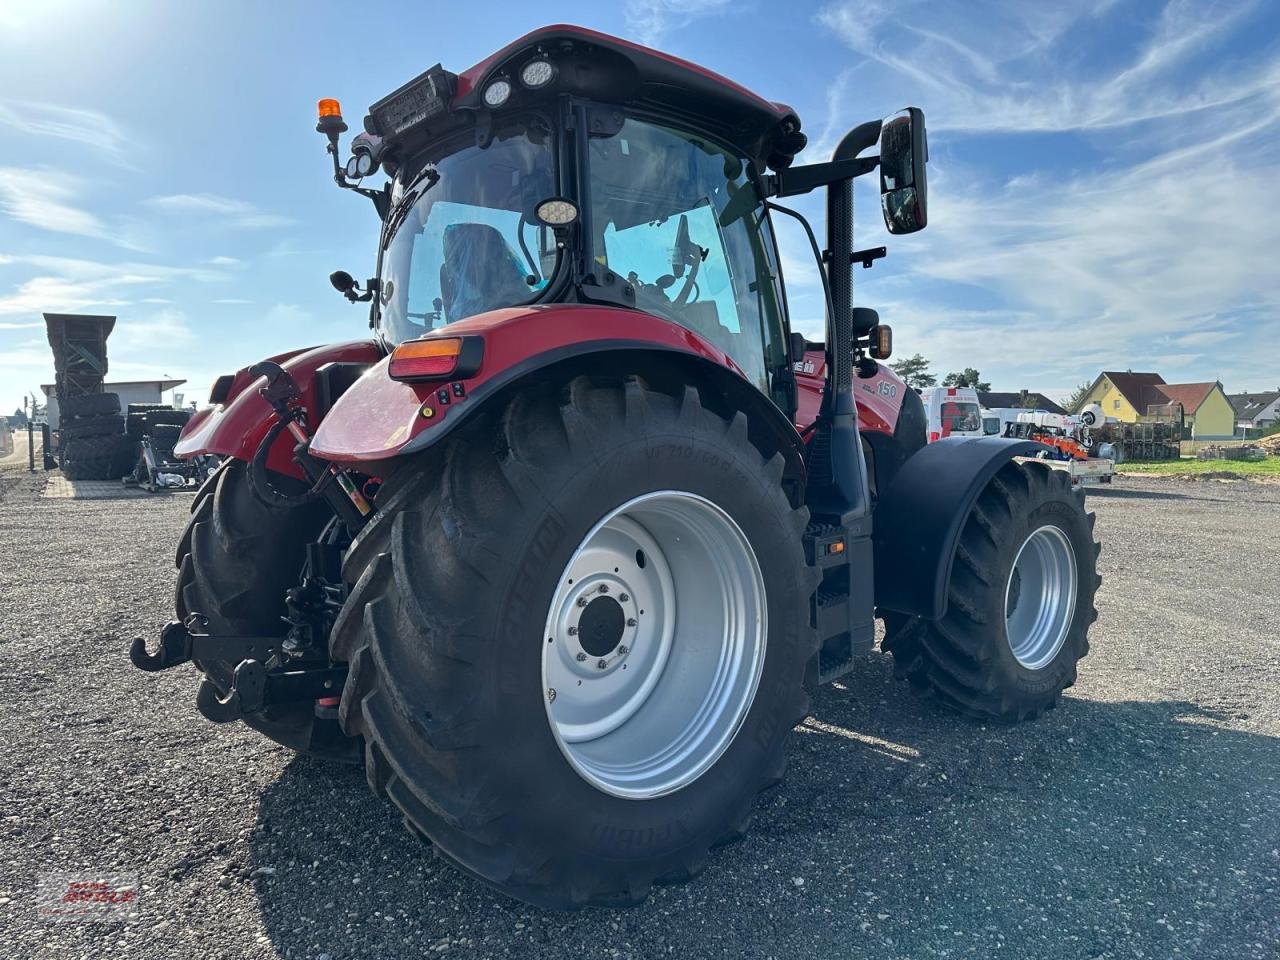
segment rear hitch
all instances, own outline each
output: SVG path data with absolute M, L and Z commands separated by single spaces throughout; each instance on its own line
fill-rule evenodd
M 217 723 L 231 722 L 278 704 L 334 698 L 340 695 L 348 672 L 345 665 L 286 671 L 269 671 L 265 664 L 283 653 L 281 645 L 288 638 L 220 635 L 194 632 L 193 628 L 204 623 L 199 614 L 193 613 L 185 623 L 171 621 L 162 629 L 159 647 L 154 653 L 148 650 L 142 637 L 135 638 L 129 652 L 131 663 L 144 671 L 155 672 L 190 662 L 228 661 L 237 663 L 229 689 L 224 695 L 208 677 L 203 679 L 197 694 L 197 707 L 207 719 Z
M 280 642 L 280 637 L 220 636 L 192 631 L 192 627 L 201 622 L 198 614 L 193 614 L 186 622 L 170 621 L 161 631 L 160 645 L 155 653 L 148 652 L 143 637 L 135 637 L 129 651 L 130 660 L 136 668 L 149 672 L 156 672 L 196 660 L 227 660 L 236 661 L 258 658 L 265 659 Z
M 208 677 L 202 680 L 197 696 L 197 707 L 203 716 L 215 723 L 231 722 L 279 704 L 317 700 L 338 695 L 345 683 L 347 668 L 342 666 L 270 674 L 259 660 L 245 659 L 235 668 L 230 689 L 224 697 Z

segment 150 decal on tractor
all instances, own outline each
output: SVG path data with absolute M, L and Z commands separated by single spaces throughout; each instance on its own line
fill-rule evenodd
M 204 674 L 196 702 L 210 720 L 243 722 L 301 752 L 363 762 L 370 781 L 445 858 L 514 897 L 549 906 L 640 901 L 654 882 L 696 874 L 712 848 L 746 830 L 757 793 L 783 777 L 787 734 L 808 710 L 807 689 L 845 674 L 872 645 L 878 615 L 901 674 L 956 708 L 980 717 L 1016 721 L 1053 707 L 1086 651 L 1097 583 L 1092 521 L 1062 475 L 1031 462 L 1036 444 L 1001 438 L 949 439 L 927 446 L 921 401 L 886 366 L 892 332 L 851 296 L 854 264 L 870 265 L 885 249 L 853 250 L 852 180 L 878 172 L 884 222 L 895 235 L 926 226 L 925 119 L 915 107 L 850 130 L 828 162 L 792 165 L 807 142 L 795 112 L 683 60 L 590 31 L 557 25 L 530 33 L 460 75 L 436 66 L 372 106 L 344 164 L 337 145 L 347 128 L 336 100 L 320 100 L 318 130 L 327 137 L 337 184 L 370 198 L 382 223 L 375 276 L 362 286 L 341 270 L 330 279 L 349 300 L 368 304 L 373 338 L 285 353 L 218 380 L 208 408 L 186 425 L 175 453 L 227 458 L 198 495 L 178 550 L 177 614 L 154 651 L 136 642 L 133 662 L 152 671 L 192 660 Z M 783 199 L 824 188 L 827 198 L 826 250 L 811 245 L 829 304 L 824 343 L 792 332 L 772 226 Z

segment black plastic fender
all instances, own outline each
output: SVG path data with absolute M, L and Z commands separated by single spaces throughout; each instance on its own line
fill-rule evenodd
M 1015 457 L 1034 457 L 1043 447 L 1035 442 L 997 437 L 949 437 L 923 447 L 907 459 L 886 490 L 881 490 L 874 517 L 875 600 L 877 607 L 929 619 L 940 619 L 947 611 L 947 586 L 961 530 L 974 502 L 996 472 Z

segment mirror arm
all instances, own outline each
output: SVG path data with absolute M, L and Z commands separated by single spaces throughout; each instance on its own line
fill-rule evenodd
M 381 220 L 385 220 L 390 208 L 389 183 L 382 188 L 377 190 L 360 186 L 347 178 L 339 160 L 338 140 L 336 134 L 330 138 L 326 150 L 332 157 L 334 172 L 334 181 L 340 188 L 350 190 L 362 196 L 369 198 L 373 203 Z
M 807 194 L 816 189 L 844 180 L 850 180 L 874 171 L 879 165 L 879 156 L 848 158 L 790 168 L 763 177 L 766 197 L 778 197 L 782 198 Z
M 887 249 L 883 246 L 878 246 L 861 250 L 853 251 L 851 255 L 851 263 L 860 263 L 864 269 L 868 269 L 873 265 L 874 261 L 883 258 L 887 255 Z

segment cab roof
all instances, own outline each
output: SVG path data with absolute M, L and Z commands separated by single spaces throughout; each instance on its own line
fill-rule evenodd
M 733 81 L 693 63 L 632 42 L 574 25 L 554 24 L 530 32 L 456 76 L 450 108 L 452 115 L 484 113 L 483 90 L 497 78 L 506 78 L 513 84 L 512 108 L 535 95 L 523 90 L 517 79 L 521 68 L 530 60 L 541 56 L 556 64 L 556 78 L 545 93 L 568 93 L 589 100 L 664 115 L 720 138 L 744 150 L 747 155 L 776 168 L 786 167 L 806 143 L 796 112 L 788 105 L 767 100 Z

